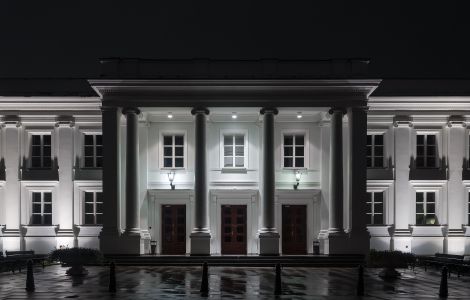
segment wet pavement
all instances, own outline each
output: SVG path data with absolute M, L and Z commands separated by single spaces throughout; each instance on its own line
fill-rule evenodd
M 28 294 L 24 289 L 25 285 L 26 272 L 18 273 L 0 273 L 0 299 L 166 299 L 201 299 L 199 295 L 201 268 L 195 267 L 116 267 L 117 291 L 114 295 L 108 292 L 108 267 L 87 267 L 89 274 L 84 277 L 74 279 L 65 275 L 66 268 L 55 265 L 44 268 L 36 267 L 34 272 L 36 291 Z M 385 281 L 376 276 L 380 269 L 365 269 L 365 297 L 355 297 L 357 270 L 348 268 L 295 268 L 285 267 L 282 271 L 282 283 L 283 295 L 278 299 L 438 299 L 440 276 L 437 270 L 425 272 L 420 268 L 413 270 L 399 270 L 402 274 L 401 280 Z M 209 267 L 210 299 L 275 299 L 273 295 L 275 278 L 274 268 L 244 267 Z M 470 277 L 459 277 L 453 275 L 449 280 L 449 299 L 470 299 Z

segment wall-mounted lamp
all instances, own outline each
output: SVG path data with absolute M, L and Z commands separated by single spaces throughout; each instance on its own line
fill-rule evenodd
M 175 175 L 175 173 L 176 172 L 172 171 L 167 174 L 168 176 L 168 178 L 170 182 L 170 186 L 173 191 L 175 189 L 175 185 L 173 183 Z
M 301 176 L 301 172 L 298 170 L 296 170 L 295 173 L 295 178 L 296 182 L 293 186 L 294 189 L 297 190 L 300 182 Z
M 169 118 L 167 119 L 172 119 L 173 117 L 173 115 L 170 111 L 167 116 Z
M 236 112 L 232 112 L 232 119 L 237 119 L 237 117 L 238 117 Z
M 298 112 L 297 115 L 297 119 L 301 119 L 302 117 L 302 112 Z

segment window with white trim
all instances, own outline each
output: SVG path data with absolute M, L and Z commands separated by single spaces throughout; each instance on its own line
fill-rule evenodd
M 103 207 L 102 192 L 96 191 L 85 191 L 84 194 L 84 225 L 102 225 Z
M 283 134 L 283 168 L 305 168 L 305 134 Z
M 368 224 L 371 225 L 383 225 L 384 223 L 384 192 L 367 192 L 367 208 Z
M 384 134 L 367 134 L 367 168 L 384 168 Z
M 170 169 L 179 168 L 184 168 L 185 162 L 185 147 L 184 134 L 163 134 L 163 168 L 172 168 Z
M 422 225 L 437 224 L 436 211 L 436 196 L 435 192 L 431 192 L 425 191 L 427 192 L 416 192 L 416 225 Z
M 32 208 L 31 225 L 52 225 L 52 192 L 48 191 L 38 191 L 36 192 L 32 192 L 31 196 L 32 202 Z
M 438 160 L 437 157 L 437 136 L 434 134 L 416 134 L 416 167 L 421 168 L 433 168 L 437 167 Z
M 51 134 L 33 134 L 31 137 L 31 168 L 52 168 L 52 149 Z
M 224 134 L 223 139 L 224 146 L 223 159 L 224 157 L 223 164 L 223 168 L 241 168 L 245 167 L 245 136 L 242 134 Z
M 467 199 L 468 204 L 467 207 L 467 224 L 470 225 L 470 192 L 468 192 Z
M 84 134 L 84 168 L 101 168 L 103 163 L 103 153 L 102 148 L 103 150 L 102 134 Z

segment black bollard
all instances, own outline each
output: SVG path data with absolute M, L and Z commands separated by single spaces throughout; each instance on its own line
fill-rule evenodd
M 447 298 L 448 296 L 448 287 L 447 274 L 448 270 L 446 266 L 445 265 L 442 269 L 441 276 L 441 280 L 439 292 L 439 296 L 443 298 Z
M 357 290 L 357 296 L 364 296 L 364 269 L 362 265 L 360 265 L 358 269 L 358 273 Z
M 278 263 L 276 265 L 276 272 L 275 285 L 275 289 L 274 294 L 277 295 L 282 295 L 281 271 L 281 265 L 282 264 Z
M 203 265 L 202 282 L 201 280 L 200 295 L 203 297 L 208 297 L 209 293 L 209 285 L 208 270 L 208 266 L 207 262 L 204 262 Z
M 31 292 L 33 292 L 35 289 L 34 277 L 33 272 L 33 261 L 31 260 L 30 259 L 27 263 L 27 267 L 26 286 L 26 291 Z
M 109 281 L 109 292 L 114 293 L 116 292 L 116 280 L 115 267 L 115 263 L 113 262 L 110 263 Z

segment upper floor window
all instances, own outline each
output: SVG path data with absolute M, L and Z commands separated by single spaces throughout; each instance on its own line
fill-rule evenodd
M 163 168 L 184 168 L 185 162 L 185 139 L 183 134 L 176 134 L 172 135 L 168 134 L 163 134 Z
M 42 192 L 32 192 L 32 210 L 31 225 L 52 225 L 52 192 L 48 191 Z
M 224 149 L 223 156 L 223 164 L 224 168 L 241 168 L 245 167 L 245 155 L 246 157 L 245 148 L 245 136 L 241 134 L 228 134 L 223 136 Z
M 437 166 L 437 139 L 435 134 L 418 134 L 416 137 L 416 167 L 421 168 L 433 168 Z
M 384 168 L 384 134 L 367 134 L 367 168 Z
M 52 145 L 51 140 L 51 134 L 33 134 L 31 137 L 31 168 L 52 168 L 52 154 L 51 149 Z
M 384 192 L 367 192 L 367 208 L 368 224 L 373 225 L 380 225 L 384 224 Z
M 305 168 L 305 134 L 283 134 L 283 168 Z
M 416 192 L 416 225 L 437 224 L 436 213 L 436 205 L 435 192 Z
M 101 168 L 103 163 L 103 154 L 102 147 L 103 149 L 102 134 L 84 134 L 84 168 Z
M 88 191 L 84 193 L 84 225 L 98 225 L 102 224 L 103 209 L 102 192 L 88 192 Z

